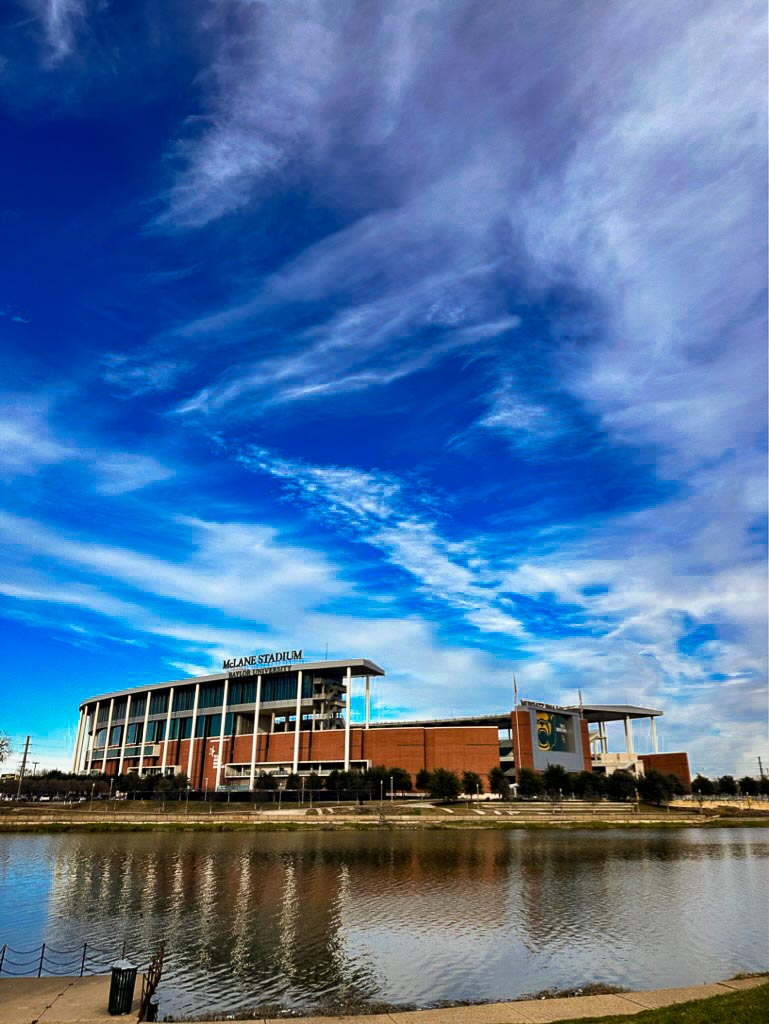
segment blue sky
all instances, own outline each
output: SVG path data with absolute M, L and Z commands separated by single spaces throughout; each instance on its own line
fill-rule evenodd
M 65 764 L 80 699 L 105 690 L 210 671 L 225 657 L 299 646 L 310 656 L 370 656 L 388 671 L 375 693 L 376 715 L 393 719 L 509 708 L 514 671 L 523 696 L 555 702 L 630 700 L 659 707 L 662 750 L 688 749 L 698 771 L 754 773 L 766 742 L 766 13 L 758 2 L 465 2 L 461 0 L 108 3 L 94 0 L 24 0 L 0 13 L 0 196 L 2 392 L 0 399 L 0 608 L 4 670 L 0 726 L 19 741 L 31 732 L 35 761 Z

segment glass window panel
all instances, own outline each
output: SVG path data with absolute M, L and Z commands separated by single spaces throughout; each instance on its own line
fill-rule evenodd
M 153 694 L 150 701 L 150 715 L 164 714 L 167 713 L 168 707 L 168 693 L 159 693 L 157 694 Z

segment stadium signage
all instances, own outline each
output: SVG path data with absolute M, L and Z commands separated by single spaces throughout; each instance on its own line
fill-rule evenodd
M 569 710 L 562 706 L 547 703 L 528 700 L 521 700 L 520 705 L 543 710 L 571 713 Z
M 222 665 L 224 670 L 244 669 L 290 663 L 303 660 L 303 651 L 300 649 L 246 656 L 239 658 L 224 659 Z

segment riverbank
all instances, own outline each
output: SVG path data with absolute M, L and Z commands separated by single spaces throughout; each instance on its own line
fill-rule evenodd
M 402 812 L 374 813 L 369 808 L 359 809 L 256 811 L 231 810 L 224 804 L 203 811 L 198 805 L 188 811 L 164 810 L 139 810 L 123 804 L 119 810 L 43 809 L 6 811 L 0 814 L 0 833 L 188 832 L 291 831 L 461 830 L 572 830 L 726 828 L 768 827 L 769 817 L 766 813 L 716 815 L 651 808 L 606 809 L 600 806 L 577 810 L 541 807 L 510 810 L 467 811 L 464 807 L 419 809 Z
M 768 992 L 766 975 L 690 987 L 592 995 L 554 996 L 505 1002 L 446 1007 L 406 1012 L 393 1008 L 390 1012 L 351 1016 L 302 1017 L 302 1024 L 463 1024 L 555 1024 L 562 1021 L 581 1020 L 584 1024 L 599 1019 L 609 1024 L 632 1017 L 640 1024 L 666 1024 L 670 1020 L 692 1024 L 739 1021 L 743 1024 L 762 1021 Z M 109 976 L 78 978 L 0 979 L 0 1024 L 104 1024 L 115 1019 L 106 1013 L 110 981 Z M 289 1017 L 240 1016 L 230 1013 L 220 1016 L 190 1017 L 161 1019 L 212 1024 L 227 1020 L 257 1020 L 264 1024 L 283 1024 Z M 135 1021 L 138 1005 L 135 999 L 132 1014 L 122 1018 L 127 1021 Z M 676 1007 L 674 1018 L 665 1012 L 666 1007 Z

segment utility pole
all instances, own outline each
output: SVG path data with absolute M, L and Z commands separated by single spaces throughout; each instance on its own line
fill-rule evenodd
M 760 777 L 762 779 L 765 777 L 762 762 L 761 756 L 759 754 L 758 759 L 758 761 Z
M 37 767 L 40 762 L 39 761 L 36 761 L 32 762 L 32 774 L 33 776 L 37 774 Z
M 26 738 L 19 775 L 19 780 L 17 792 L 17 801 L 21 794 L 21 789 L 26 767 L 31 737 L 29 734 Z

